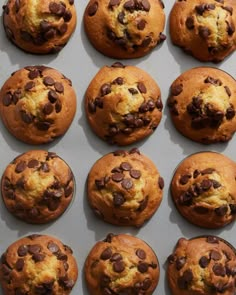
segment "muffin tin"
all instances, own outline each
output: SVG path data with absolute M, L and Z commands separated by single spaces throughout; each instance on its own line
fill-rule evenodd
M 235 224 L 231 224 L 221 229 L 214 230 L 202 229 L 187 222 L 177 211 L 170 195 L 169 186 L 176 166 L 188 155 L 201 151 L 217 151 L 235 160 L 236 137 L 227 143 L 207 145 L 195 143 L 178 133 L 171 122 L 169 110 L 166 104 L 171 83 L 183 72 L 191 68 L 199 66 L 213 66 L 221 69 L 236 77 L 236 51 L 220 64 L 202 63 L 187 55 L 180 49 L 172 44 L 169 35 L 169 15 L 172 5 L 172 1 L 165 1 L 165 11 L 167 22 L 164 32 L 167 36 L 167 40 L 145 57 L 137 59 L 122 60 L 123 63 L 137 66 L 148 72 L 156 81 L 160 87 L 164 106 L 162 119 L 158 127 L 152 135 L 145 140 L 129 146 L 129 149 L 137 147 L 154 162 L 165 181 L 163 200 L 158 210 L 151 219 L 143 227 L 136 229 L 129 227 L 120 227 L 107 224 L 95 217 L 88 204 L 86 197 L 86 182 L 88 173 L 95 161 L 105 154 L 121 148 L 107 144 L 97 137 L 91 130 L 86 119 L 83 100 L 86 89 L 94 75 L 103 65 L 110 65 L 118 60 L 103 56 L 92 47 L 85 35 L 82 20 L 87 1 L 81 0 L 75 2 L 78 19 L 77 28 L 71 39 L 61 52 L 56 55 L 39 56 L 28 54 L 15 47 L 6 37 L 2 26 L 0 26 L 0 85 L 2 86 L 11 73 L 24 66 L 41 64 L 56 68 L 66 76 L 71 79 L 77 94 L 77 110 L 74 121 L 66 134 L 52 143 L 38 146 L 25 145 L 11 136 L 0 121 L 0 145 L 1 159 L 0 174 L 2 174 L 8 163 L 18 155 L 31 149 L 44 149 L 55 152 L 69 164 L 74 174 L 76 182 L 76 191 L 73 203 L 67 211 L 57 221 L 44 225 L 31 225 L 18 220 L 10 215 L 2 203 L 0 207 L 0 253 L 4 252 L 8 245 L 22 237 L 34 233 L 52 235 L 70 245 L 73 250 L 79 266 L 79 278 L 71 294 L 74 295 L 78 294 L 89 295 L 84 281 L 83 266 L 87 255 L 96 242 L 105 238 L 108 233 L 127 233 L 132 234 L 142 239 L 150 245 L 157 254 L 160 265 L 160 279 L 157 288 L 153 294 L 160 294 L 171 295 L 166 280 L 166 260 L 168 256 L 172 252 L 177 241 L 181 237 L 190 238 L 201 235 L 217 235 L 236 246 L 236 237 L 233 233 Z

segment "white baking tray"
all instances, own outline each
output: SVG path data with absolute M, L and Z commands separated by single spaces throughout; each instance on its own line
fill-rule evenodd
M 236 134 L 230 142 L 222 144 L 206 145 L 197 144 L 185 138 L 177 132 L 172 124 L 166 104 L 170 85 L 181 73 L 193 67 L 205 65 L 217 67 L 226 71 L 236 78 L 236 53 L 231 54 L 226 60 L 219 64 L 202 63 L 187 55 L 178 48 L 172 45 L 169 34 L 168 18 L 173 1 L 168 0 L 165 4 L 166 22 L 165 32 L 167 40 L 150 54 L 142 58 L 131 60 L 123 60 L 122 63 L 135 65 L 145 70 L 152 75 L 161 88 L 164 107 L 162 121 L 156 130 L 150 137 L 127 148 L 137 147 L 155 163 L 164 179 L 165 183 L 163 200 L 158 210 L 151 220 L 140 229 L 112 226 L 97 219 L 90 210 L 86 198 L 86 180 L 88 172 L 96 160 L 105 154 L 119 148 L 107 144 L 94 135 L 87 123 L 85 115 L 83 102 L 84 94 L 89 83 L 101 66 L 113 64 L 116 60 L 105 57 L 92 47 L 85 36 L 82 23 L 83 13 L 88 1 L 80 0 L 75 3 L 77 9 L 78 21 L 76 30 L 66 47 L 57 55 L 40 56 L 28 54 L 17 48 L 6 39 L 2 26 L 0 26 L 0 87 L 12 72 L 27 65 L 44 64 L 58 69 L 71 79 L 77 94 L 77 111 L 74 121 L 65 136 L 50 144 L 39 146 L 32 146 L 22 143 L 11 136 L 0 122 L 0 174 L 2 174 L 5 168 L 13 158 L 28 150 L 41 148 L 55 152 L 65 160 L 72 168 L 76 181 L 76 194 L 73 202 L 69 209 L 55 222 L 45 225 L 30 225 L 12 217 L 5 208 L 2 201 L 0 207 L 0 253 L 4 251 L 8 245 L 17 239 L 29 234 L 34 233 L 54 235 L 73 248 L 80 270 L 79 278 L 71 294 L 76 295 L 88 295 L 83 274 L 83 265 L 89 251 L 97 241 L 101 240 L 109 233 L 130 233 L 146 241 L 155 251 L 159 259 L 161 271 L 160 281 L 154 294 L 169 295 L 165 273 L 167 256 L 172 252 L 177 240 L 181 237 L 191 238 L 198 235 L 209 234 L 217 235 L 229 241 L 232 245 L 236 246 L 235 224 L 231 224 L 221 229 L 215 230 L 210 230 L 199 228 L 189 223 L 179 215 L 172 201 L 169 190 L 169 185 L 176 166 L 188 155 L 196 152 L 209 150 L 221 152 L 236 161 Z

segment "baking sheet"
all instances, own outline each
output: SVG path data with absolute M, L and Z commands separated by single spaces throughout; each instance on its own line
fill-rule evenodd
M 63 216 L 56 221 L 46 225 L 30 225 L 14 218 L 6 210 L 1 201 L 0 208 L 0 254 L 15 240 L 32 233 L 47 234 L 55 236 L 72 247 L 80 269 L 79 278 L 71 294 L 88 295 L 84 281 L 83 268 L 84 262 L 89 251 L 97 241 L 101 240 L 109 233 L 130 233 L 146 241 L 155 251 L 159 259 L 161 271 L 160 281 L 154 294 L 170 294 L 166 282 L 165 271 L 166 267 L 165 262 L 168 255 L 172 252 L 177 240 L 181 237 L 189 238 L 204 234 L 218 235 L 236 246 L 235 225 L 231 224 L 222 229 L 214 230 L 201 229 L 189 223 L 179 215 L 171 199 L 169 191 L 169 186 L 175 167 L 187 156 L 196 152 L 210 150 L 220 152 L 236 161 L 236 134 L 230 142 L 223 144 L 216 144 L 207 146 L 195 143 L 185 138 L 174 129 L 166 105 L 170 84 L 183 72 L 193 67 L 204 65 L 217 67 L 226 71 L 233 76 L 236 77 L 236 52 L 220 64 L 202 63 L 185 54 L 171 43 L 168 31 L 168 18 L 173 1 L 168 0 L 165 4 L 165 11 L 167 20 L 164 32 L 167 36 L 167 40 L 150 54 L 143 58 L 121 61 L 125 64 L 135 65 L 147 71 L 157 82 L 161 89 L 164 107 L 162 121 L 156 130 L 150 137 L 126 148 L 137 147 L 155 163 L 165 181 L 163 200 L 158 210 L 151 220 L 140 229 L 112 226 L 97 219 L 89 209 L 86 199 L 86 178 L 91 167 L 97 159 L 109 152 L 114 151 L 117 147 L 108 145 L 93 134 L 86 121 L 83 102 L 84 93 L 91 79 L 103 65 L 110 65 L 117 60 L 105 57 L 96 51 L 89 43 L 84 32 L 82 22 L 83 13 L 88 1 L 80 0 L 75 3 L 77 9 L 78 21 L 76 30 L 68 44 L 58 55 L 42 56 L 28 54 L 15 47 L 6 38 L 2 26 L 0 26 L 0 87 L 13 71 L 28 65 L 43 64 L 56 68 L 70 78 L 77 93 L 77 111 L 74 121 L 65 136 L 50 144 L 39 146 L 32 146 L 19 142 L 11 136 L 0 122 L 0 174 L 2 174 L 9 162 L 18 155 L 31 149 L 44 149 L 56 152 L 60 156 L 71 166 L 76 180 L 76 193 L 73 203 Z

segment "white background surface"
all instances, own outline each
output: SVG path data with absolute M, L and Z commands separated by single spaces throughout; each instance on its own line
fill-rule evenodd
M 164 196 L 160 207 L 151 220 L 140 229 L 112 226 L 97 219 L 89 209 L 86 199 L 86 177 L 91 167 L 97 159 L 107 153 L 119 148 L 111 146 L 101 140 L 92 133 L 86 121 L 83 102 L 84 94 L 91 79 L 103 65 L 110 65 L 116 61 L 105 57 L 92 48 L 86 37 L 83 29 L 82 20 L 83 13 L 88 1 L 84 0 L 77 0 L 75 4 L 77 9 L 78 21 L 76 30 L 68 44 L 58 55 L 42 56 L 28 54 L 17 48 L 6 39 L 2 26 L 0 26 L 0 87 L 12 72 L 27 65 L 44 64 L 55 68 L 62 72 L 71 79 L 77 94 L 77 111 L 74 121 L 66 135 L 53 143 L 42 146 L 32 146 L 19 142 L 11 136 L 0 122 L 0 176 L 8 164 L 16 156 L 31 149 L 37 149 L 41 148 L 55 152 L 65 160 L 72 168 L 76 181 L 76 193 L 73 203 L 63 216 L 56 221 L 46 225 L 30 225 L 16 219 L 9 214 L 1 201 L 0 206 L 0 253 L 3 253 L 7 246 L 17 239 L 32 233 L 47 234 L 56 236 L 73 249 L 80 269 L 79 278 L 71 294 L 75 295 L 88 295 L 84 281 L 83 270 L 84 262 L 89 251 L 97 241 L 101 240 L 109 233 L 130 233 L 146 241 L 155 251 L 159 259 L 161 271 L 159 284 L 154 294 L 169 295 L 165 273 L 165 262 L 168 255 L 172 252 L 177 240 L 181 237 L 189 238 L 203 234 L 214 234 L 226 239 L 235 246 L 236 242 L 235 225 L 231 224 L 219 230 L 208 230 L 199 228 L 185 221 L 176 210 L 170 196 L 169 186 L 174 170 L 181 160 L 194 152 L 209 150 L 221 152 L 236 161 L 236 136 L 228 143 L 207 146 L 195 143 L 185 138 L 175 130 L 172 124 L 166 104 L 170 85 L 182 72 L 196 66 L 207 65 L 217 67 L 226 71 L 234 77 L 236 76 L 236 52 L 219 64 L 201 63 L 190 56 L 185 55 L 180 49 L 172 45 L 169 36 L 168 18 L 173 1 L 165 0 L 166 26 L 164 32 L 167 36 L 167 40 L 146 57 L 138 59 L 121 61 L 125 64 L 135 65 L 145 70 L 152 75 L 161 88 L 162 100 L 164 105 L 162 121 L 154 133 L 145 140 L 127 148 L 137 147 L 155 163 L 165 181 Z

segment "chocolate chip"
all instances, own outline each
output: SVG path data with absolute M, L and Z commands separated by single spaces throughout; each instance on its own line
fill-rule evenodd
M 12 269 L 10 268 L 11 267 L 5 264 L 2 264 L 2 270 L 3 274 L 7 276 L 8 275 L 11 273 Z
M 111 281 L 111 278 L 108 276 L 104 274 L 105 275 L 102 275 L 100 279 L 101 287 L 103 287 L 103 288 L 107 286 L 108 286 Z
M 125 269 L 125 265 L 123 261 L 121 260 L 117 260 L 119 261 L 115 261 L 113 264 L 113 271 L 118 272 L 116 273 L 120 273 L 124 271 Z
M 122 10 L 121 13 L 120 11 L 117 17 L 118 22 L 122 24 L 126 23 L 125 22 L 125 14 Z
M 73 190 L 74 189 L 70 186 L 64 189 L 65 197 L 66 198 L 67 198 L 72 194 Z
M 100 256 L 101 259 L 103 260 L 107 260 L 111 258 L 112 254 L 112 249 L 109 247 L 108 247 L 104 250 L 103 251 Z
M 105 242 L 111 243 L 112 241 L 112 237 L 113 239 L 114 235 L 113 233 L 109 233 L 104 240 L 104 242 Z
M 139 262 L 138 266 L 137 267 L 138 271 L 142 273 L 144 273 L 148 271 L 148 264 L 144 262 Z
M 36 253 L 32 255 L 32 259 L 36 262 L 39 262 L 44 260 L 45 256 L 45 255 L 40 253 Z
M 227 21 L 227 31 L 229 36 L 232 36 L 234 34 L 235 30 L 235 26 L 232 22 L 230 25 Z
M 182 84 L 178 84 L 176 85 L 172 85 L 171 88 L 171 95 L 176 96 L 178 96 L 183 90 L 183 85 Z
M 149 1 L 147 0 L 141 0 L 141 5 L 143 10 L 148 12 L 149 11 L 151 6 L 150 5 Z
M 156 106 L 158 110 L 162 111 L 163 107 L 163 105 L 160 97 L 159 97 L 156 102 Z
M 158 180 L 158 184 L 160 189 L 162 190 L 164 187 L 164 179 L 161 177 L 159 177 Z
M 59 248 L 57 244 L 51 241 L 49 243 L 48 241 L 47 248 L 48 248 L 50 252 L 55 253 L 57 253 L 59 250 Z
M 209 190 L 210 189 L 212 185 L 212 181 L 209 179 L 204 179 L 201 183 L 201 188 L 205 191 Z
M 129 152 L 129 154 L 132 154 L 137 153 L 139 156 L 141 154 L 138 148 L 132 148 Z
M 115 252 L 117 253 L 115 253 L 111 256 L 110 261 L 112 262 L 116 261 L 121 260 L 123 259 L 121 255 L 122 254 Z
M 39 75 L 39 71 L 36 69 L 31 71 L 28 73 L 28 78 L 32 80 L 38 77 Z
M 150 278 L 145 278 L 143 282 L 142 281 L 142 285 L 141 289 L 143 290 L 147 290 L 151 287 L 152 283 L 152 282 Z
M 190 206 L 192 204 L 192 200 L 193 198 L 192 194 L 188 193 L 190 192 L 187 192 L 183 193 L 182 196 L 181 194 L 179 198 L 179 202 L 181 205 Z
M 24 259 L 21 258 L 17 260 L 16 263 L 15 267 L 17 271 L 22 271 L 24 266 Z
M 146 258 L 146 252 L 142 249 L 138 248 L 140 249 L 137 249 L 135 253 L 141 260 L 145 260 Z
M 28 165 L 28 168 L 34 168 L 38 166 L 39 165 L 39 161 L 35 159 L 31 159 L 28 163 L 27 167 Z
M 183 185 L 187 184 L 189 180 L 191 177 L 191 175 L 189 174 L 184 174 L 186 175 L 182 175 L 180 178 L 179 182 L 182 186 Z
M 61 101 L 58 100 L 55 105 L 55 109 L 56 113 L 57 113 L 61 112 L 62 108 L 62 104 Z
M 59 284 L 60 284 L 62 285 L 64 289 L 68 290 L 72 289 L 75 283 L 74 280 L 70 279 L 69 280 L 67 276 L 64 277 L 60 277 L 59 280 Z
M 178 285 L 180 289 L 187 289 L 190 282 L 191 283 L 193 279 L 193 273 L 191 269 L 188 269 L 184 271 L 183 275 L 179 277 L 178 281 Z
M 230 204 L 229 207 L 230 205 L 231 214 L 236 214 L 236 204 Z
M 120 62 L 116 62 L 112 64 L 111 67 L 118 68 L 125 68 L 125 66 Z
M 232 15 L 233 13 L 233 7 L 229 6 L 223 6 L 222 8 L 227 11 Z
M 66 32 L 68 28 L 68 25 L 65 23 L 63 23 L 58 29 L 59 33 L 62 35 L 64 35 Z
M 210 261 L 206 256 L 202 256 L 199 261 L 199 266 L 200 264 L 201 268 L 206 268 L 208 265 Z
M 95 180 L 95 184 L 97 188 L 97 189 L 101 189 L 105 187 L 106 181 L 105 183 L 105 178 L 100 178 L 102 179 L 97 179 Z
M 22 93 L 20 89 L 16 89 L 18 90 L 14 91 L 12 98 L 14 104 L 17 104 L 18 100 L 22 97 Z
M 63 4 L 62 3 L 50 2 L 49 7 L 49 9 L 51 13 L 56 15 L 59 16 L 63 16 L 65 12 L 65 8 Z
M 53 105 L 49 102 L 47 103 L 43 106 L 43 110 L 42 110 L 45 115 L 48 115 L 52 113 L 54 108 L 53 109 Z
M 141 176 L 141 171 L 140 170 L 132 169 L 130 171 L 130 176 L 135 179 L 139 179 Z
M 217 86 L 221 86 L 222 84 L 221 80 L 217 79 L 215 79 L 212 77 L 208 76 L 204 81 L 205 83 L 209 83 L 214 85 Z
M 41 250 L 41 246 L 38 244 L 31 244 L 33 245 L 29 245 L 28 248 L 28 252 L 31 254 L 35 254 L 40 252 Z
M 134 0 L 129 0 L 125 2 L 123 6 L 125 9 L 131 11 L 129 12 L 133 12 L 135 8 L 135 4 Z
M 22 257 L 27 255 L 28 251 L 28 246 L 26 245 L 22 245 L 18 247 L 17 252 L 18 256 Z
M 134 88 L 129 88 L 128 91 L 133 95 L 138 93 L 138 91 Z
M 221 259 L 222 256 L 221 255 L 218 251 L 212 250 L 210 253 L 210 258 L 216 261 Z
M 51 124 L 49 122 L 43 121 L 45 122 L 39 121 L 35 123 L 35 125 L 37 129 L 42 131 L 46 131 L 50 128 Z
M 48 32 L 51 28 L 52 30 L 52 26 L 51 23 L 45 20 L 42 20 L 40 23 L 40 31 L 43 33 Z
M 55 103 L 56 102 L 58 98 L 58 94 L 53 90 L 50 90 L 48 93 L 48 98 L 51 103 Z
M 142 93 L 146 93 L 147 91 L 146 87 L 145 87 L 144 83 L 140 82 L 138 82 L 137 86 L 138 90 Z
M 191 30 L 194 28 L 194 19 L 191 15 L 190 17 L 187 17 L 185 24 L 188 29 Z
M 112 9 L 113 7 L 114 6 L 119 5 L 121 1 L 122 0 L 110 0 L 108 6 L 108 7 Z
M 227 205 L 223 205 L 215 209 L 215 211 L 216 215 L 221 216 L 225 216 L 227 214 L 228 210 L 228 206 Z
M 115 192 L 114 191 L 112 195 L 113 197 L 113 203 L 115 207 L 120 207 L 125 201 L 125 199 L 122 193 Z
M 211 33 L 210 29 L 208 27 L 200 26 L 199 25 L 198 32 L 199 30 L 199 34 L 203 39 L 207 39 L 208 37 Z
M 3 100 L 2 101 L 4 106 L 9 106 L 12 102 L 12 94 L 10 92 L 6 93 L 3 97 Z
M 31 42 L 33 39 L 32 35 L 26 31 L 20 31 L 21 38 L 25 41 L 27 42 Z M 12 36 L 13 38 L 13 34 L 12 32 Z
M 123 179 L 121 183 L 122 187 L 127 190 L 131 189 L 133 187 L 133 183 L 132 179 L 128 178 L 124 179 Z
M 178 257 L 176 260 L 176 269 L 179 270 L 185 265 L 186 261 L 186 257 L 182 256 L 183 257 Z
M 213 168 L 207 168 L 201 171 L 201 173 L 202 175 L 211 174 L 216 170 Z
M 226 274 L 226 270 L 224 266 L 220 263 L 216 264 L 214 264 L 212 269 L 214 273 L 216 276 L 220 276 L 224 277 Z
M 120 168 L 125 171 L 130 171 L 132 167 L 128 162 L 123 162 L 120 164 Z
M 72 12 L 71 14 L 70 10 L 66 10 L 63 16 L 63 18 L 65 22 L 69 22 L 70 21 L 72 17 Z
M 225 115 L 227 120 L 229 120 L 233 119 L 235 115 L 235 111 L 233 106 L 229 106 L 231 107 L 228 107 L 226 111 L 226 115 Z
M 94 16 L 96 13 L 98 9 L 98 3 L 99 2 L 95 1 L 88 7 L 88 15 L 90 16 Z
M 43 82 L 45 85 L 46 86 L 50 86 L 54 85 L 55 81 L 54 83 L 54 79 L 49 76 L 47 76 L 43 78 Z
M 221 185 L 218 181 L 214 180 L 212 180 L 213 188 L 216 189 L 220 187 L 221 187 Z
M 20 161 L 20 162 L 16 164 L 15 171 L 16 173 L 20 173 L 24 171 L 27 167 L 26 162 L 24 161 Z
M 141 19 L 137 24 L 138 31 L 139 30 L 144 30 L 144 29 L 146 25 L 146 21 L 143 19 Z
M 230 97 L 232 93 L 231 92 L 230 88 L 228 86 L 224 86 L 226 92 L 229 97 Z
M 111 88 L 110 84 L 106 83 L 102 85 L 100 89 L 101 95 L 102 96 L 104 96 L 110 93 L 111 93 Z
M 121 182 L 124 178 L 124 174 L 122 173 L 114 173 L 111 178 L 112 178 L 113 181 L 117 182 Z
M 58 206 L 59 208 L 60 200 L 58 199 L 49 199 L 47 204 L 48 208 L 50 211 L 54 211 L 57 210 Z
M 29 81 L 29 83 L 28 81 L 24 87 L 25 91 L 29 91 L 33 88 L 35 87 L 35 83 L 33 81 Z
M 42 163 L 40 168 L 41 168 L 43 172 L 49 172 L 50 170 L 48 165 L 45 161 L 44 163 Z
M 214 244 L 218 244 L 219 243 L 219 239 L 217 237 L 213 236 L 208 236 L 206 240 L 208 243 Z

